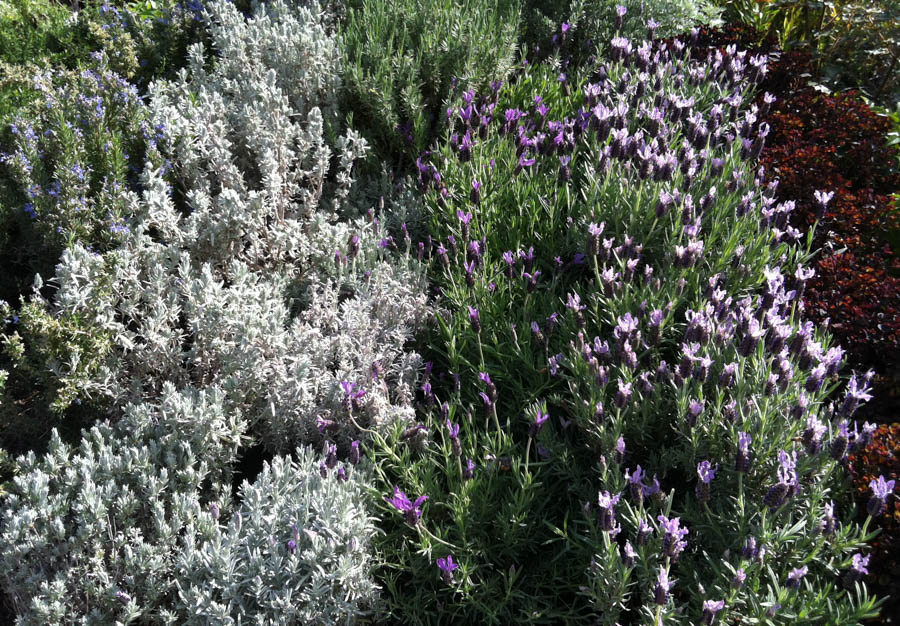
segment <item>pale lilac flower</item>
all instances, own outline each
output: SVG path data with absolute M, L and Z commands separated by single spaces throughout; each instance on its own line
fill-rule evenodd
M 701 618 L 701 623 L 707 626 L 711 626 L 715 620 L 717 614 L 724 608 L 725 604 L 724 600 L 719 600 L 717 601 L 704 601 L 703 606 L 703 610 Z
M 749 447 L 752 440 L 750 435 L 744 432 L 739 432 L 738 443 L 738 453 L 736 459 L 736 464 L 735 468 L 738 473 L 746 473 L 749 471 L 750 463 L 750 452 Z
M 713 467 L 709 461 L 704 460 L 699 463 L 697 467 L 697 472 L 700 479 L 696 486 L 695 492 L 697 497 L 700 502 L 707 502 L 710 498 L 710 484 L 713 479 L 718 468 L 718 464 Z
M 787 578 L 787 586 L 793 590 L 799 589 L 802 580 L 808 572 L 808 566 L 802 566 L 804 567 L 792 569 Z
M 664 534 L 662 547 L 664 555 L 675 561 L 687 545 L 687 542 L 682 539 L 689 533 L 689 529 L 680 527 L 680 518 L 677 517 L 670 519 L 660 514 L 657 518 L 661 525 L 661 529 Z
M 667 572 L 664 568 L 660 568 L 656 585 L 654 591 L 654 599 L 656 604 L 660 606 L 665 606 L 668 602 L 669 593 L 675 581 L 669 581 Z
M 857 379 L 856 373 L 854 372 L 848 384 L 845 398 L 841 407 L 841 413 L 848 418 L 854 414 L 860 401 L 866 401 L 871 400 L 872 395 L 866 392 L 870 389 L 866 380 L 860 385 Z
M 738 590 L 742 588 L 745 583 L 746 579 L 746 574 L 743 568 L 739 568 L 736 572 L 732 580 L 732 589 Z
M 637 557 L 637 553 L 634 549 L 630 541 L 626 541 L 624 548 L 624 552 L 625 556 L 623 560 L 625 567 L 629 568 L 633 568 L 635 563 L 635 558 Z
M 615 506 L 620 500 L 620 495 L 611 496 L 607 490 L 599 493 L 598 497 L 599 517 L 599 525 L 602 531 L 606 532 L 610 532 L 614 531 L 616 527 Z
M 867 505 L 867 511 L 870 516 L 875 517 L 880 516 L 885 507 L 887 500 L 892 493 L 895 485 L 895 480 L 886 481 L 881 474 L 878 478 L 871 481 L 869 486 L 872 491 L 872 495 Z

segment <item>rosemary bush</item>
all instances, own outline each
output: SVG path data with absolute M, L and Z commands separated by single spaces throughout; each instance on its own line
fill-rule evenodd
M 406 0 L 354 0 L 347 3 L 347 16 L 341 33 L 344 58 L 344 88 L 343 107 L 352 117 L 351 124 L 371 142 L 378 157 L 396 166 L 400 160 L 405 166 L 439 134 L 442 114 L 453 85 L 484 87 L 491 81 L 502 79 L 512 66 L 517 41 L 520 7 L 516 0 L 444 0 L 422 3 Z

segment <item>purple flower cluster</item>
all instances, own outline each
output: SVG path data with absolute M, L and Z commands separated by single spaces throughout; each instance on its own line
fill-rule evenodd
M 410 526 L 416 526 L 422 515 L 421 505 L 429 499 L 427 495 L 420 496 L 414 502 L 409 499 L 405 493 L 395 485 L 392 498 L 385 497 L 385 501 L 394 506 L 399 512 L 403 513 L 406 521 Z

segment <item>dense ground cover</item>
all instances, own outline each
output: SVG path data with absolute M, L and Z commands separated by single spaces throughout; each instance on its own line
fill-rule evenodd
M 875 375 L 866 366 L 898 336 L 891 311 L 860 298 L 854 316 L 883 314 L 879 324 L 848 325 L 828 269 L 849 256 L 874 272 L 885 249 L 870 236 L 892 226 L 887 200 L 897 180 L 882 121 L 848 96 L 822 96 L 788 80 L 805 57 L 741 51 L 730 34 L 688 29 L 710 7 L 686 1 L 655 7 L 570 3 L 551 16 L 542 7 L 512 2 L 431 3 L 425 10 L 375 1 L 352 3 L 93 7 L 109 38 L 93 41 L 70 69 L 56 64 L 33 78 L 33 106 L 21 108 L 3 138 L 6 236 L 46 265 L 23 263 L 3 310 L 2 440 L 9 476 L 0 510 L 0 575 L 8 608 L 23 623 L 111 622 L 410 623 L 858 623 L 879 614 L 890 560 L 895 530 L 896 430 L 862 421 Z M 862 270 L 854 285 L 869 285 L 886 305 L 897 292 L 889 274 L 874 282 Z M 57 263 L 31 292 L 33 271 Z

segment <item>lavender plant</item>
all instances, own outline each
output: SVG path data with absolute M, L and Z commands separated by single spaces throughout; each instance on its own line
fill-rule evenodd
M 591 623 L 822 619 L 850 625 L 878 613 L 863 584 L 845 590 L 840 576 L 872 535 L 839 506 L 846 451 L 864 442 L 871 427 L 851 424 L 857 402 L 866 400 L 868 377 L 853 373 L 844 402 L 833 402 L 844 351 L 831 344 L 827 331 L 804 321 L 800 296 L 809 277 L 809 238 L 787 224 L 794 203 L 778 203 L 755 164 L 768 131 L 750 97 L 767 61 L 732 48 L 696 56 L 685 42 L 636 42 L 615 36 L 608 57 L 578 68 L 557 57 L 524 68 L 508 85 L 479 94 L 468 92 L 448 112 L 448 134 L 438 149 L 419 158 L 418 168 L 436 245 L 432 270 L 443 295 L 432 378 L 421 388 L 424 418 L 415 434 L 397 429 L 376 452 L 385 494 L 394 488 L 429 496 L 414 524 L 397 514 L 383 541 L 387 582 L 396 612 L 424 621 Z M 458 565 L 448 581 L 435 559 L 451 556 Z M 476 468 L 466 475 L 462 460 L 471 459 Z M 441 609 L 423 601 L 438 596 Z

